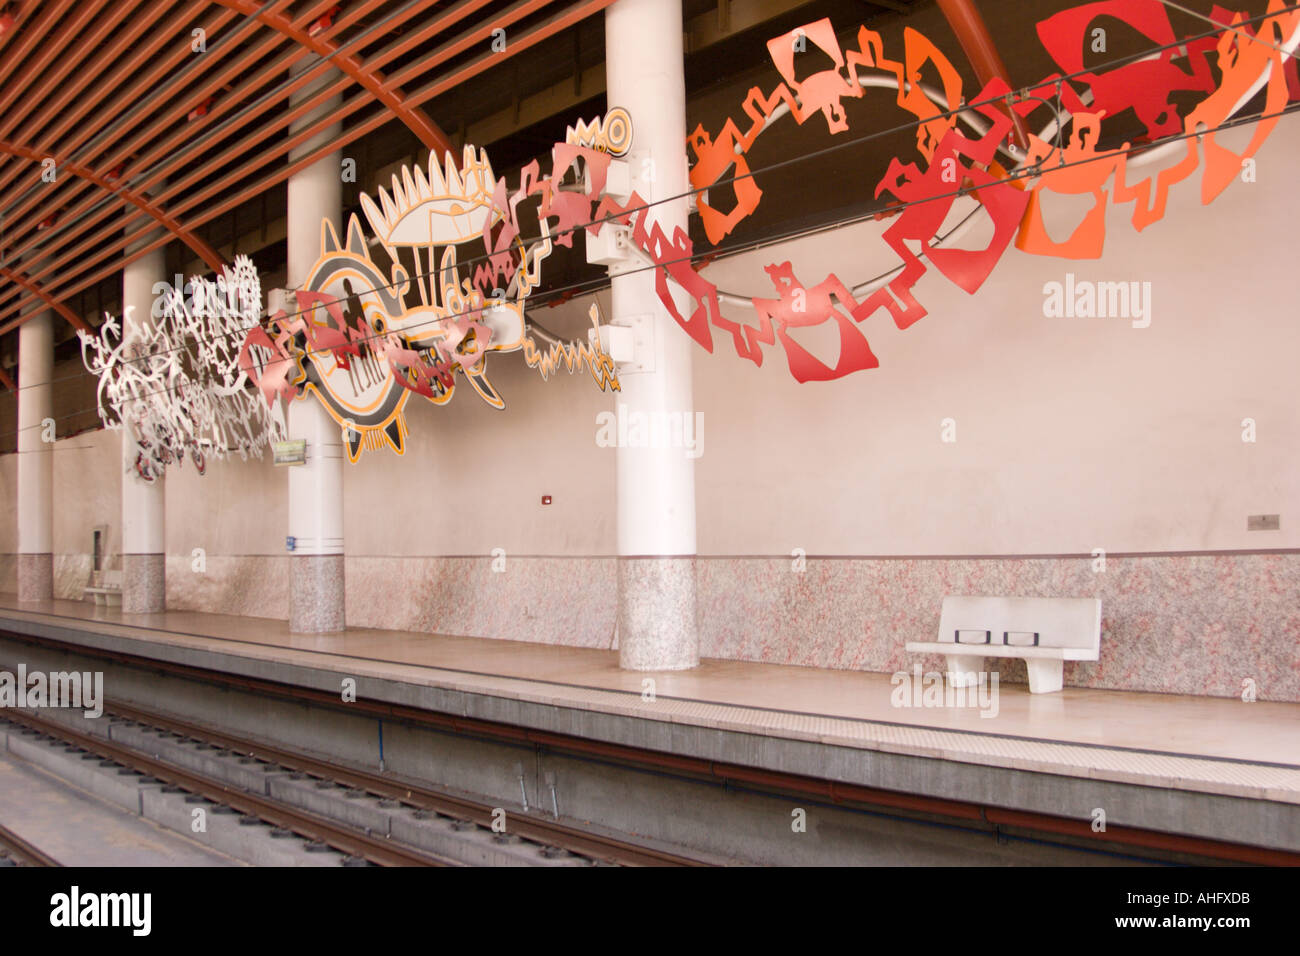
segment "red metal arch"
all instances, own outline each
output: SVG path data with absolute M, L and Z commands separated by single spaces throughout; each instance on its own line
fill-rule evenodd
M 74 313 L 65 305 L 51 296 L 41 287 L 21 274 L 6 267 L 0 266 L 0 275 L 44 301 L 47 305 L 80 331 L 93 331 L 89 325 L 79 316 Z
M 213 271 L 220 272 L 222 265 L 220 257 L 212 248 L 165 213 L 146 197 L 121 185 L 115 185 L 86 167 L 71 163 L 58 164 L 57 157 L 46 156 L 30 148 L 0 140 L 0 152 L 27 159 L 34 163 L 41 163 L 47 159 L 55 159 L 56 168 L 70 173 L 122 198 L 148 215 L 192 249 Z
M 364 61 L 350 55 L 335 57 L 338 45 L 299 29 L 284 15 L 263 10 L 254 0 L 208 0 L 211 2 L 256 19 L 262 24 L 315 53 L 323 59 L 328 59 L 341 71 L 385 106 L 413 132 L 425 146 L 439 156 L 453 149 L 452 141 L 420 108 L 409 106 L 400 90 L 387 84 L 379 70 L 368 67 Z

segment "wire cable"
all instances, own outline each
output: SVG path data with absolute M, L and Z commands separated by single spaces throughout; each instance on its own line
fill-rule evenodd
M 1116 150 L 1083 159 L 1063 163 L 1053 166 L 1054 170 L 1086 165 L 1096 162 L 1112 160 L 1121 152 L 1125 155 L 1154 148 L 1169 143 L 1177 142 L 1284 116 L 1300 111 L 1300 101 L 1271 114 L 1263 114 L 1227 121 L 1211 129 L 1205 129 L 1190 133 L 1172 134 L 1147 144 L 1131 146 L 1126 150 Z M 847 226 L 866 221 L 875 217 L 877 213 L 864 213 L 858 215 L 846 217 L 831 224 L 804 228 L 776 238 L 769 237 L 737 243 L 727 249 L 730 254 L 735 255 L 771 244 L 790 241 L 804 236 Z M 979 187 L 963 188 L 899 204 L 890 209 L 901 211 L 912 206 L 944 199 L 960 197 L 1029 177 L 1030 169 L 1022 173 L 1014 173 Z M 553 298 L 569 293 L 566 299 L 588 291 L 598 292 L 608 287 L 609 276 L 576 282 L 542 294 Z M 623 271 L 619 275 L 630 275 L 714 256 L 715 252 L 709 251 L 651 263 Z M 412 325 L 407 329 L 414 329 L 474 314 L 482 309 L 463 311 Z M 175 391 L 176 385 L 127 398 L 122 403 L 147 399 L 151 396 Z M 99 410 L 96 406 L 83 408 L 56 418 L 54 422 L 63 421 Z M 316 355 L 324 355 L 327 350 L 301 349 L 304 358 Z M 355 342 L 367 342 L 373 339 L 385 337 L 387 333 L 358 337 Z M 20 434 L 21 428 L 10 431 L 0 432 L 0 439 Z M 320 307 L 320 302 L 312 309 L 291 314 L 301 315 Z M 32 388 L 41 387 L 53 382 L 27 386 Z M 34 425 L 28 429 L 44 426 Z M 334 302 L 345 302 L 344 298 Z M 153 354 L 165 354 L 161 351 Z

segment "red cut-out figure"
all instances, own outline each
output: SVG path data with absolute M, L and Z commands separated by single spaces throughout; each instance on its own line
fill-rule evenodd
M 1210 47 L 1204 42 L 1188 44 L 1187 57 L 1190 73 L 1174 62 L 1183 54 L 1174 46 L 1175 36 L 1164 5 L 1157 0 L 1103 0 L 1064 10 L 1039 22 L 1036 29 L 1042 44 L 1070 81 L 1061 83 L 1061 103 L 1071 114 L 1084 111 L 1116 116 L 1131 107 L 1144 126 L 1150 139 L 1178 133 L 1182 126 L 1171 96 L 1178 91 L 1210 92 L 1215 86 L 1205 54 Z M 1111 17 L 1132 27 L 1153 47 L 1168 46 L 1153 58 L 1128 63 L 1101 73 L 1085 72 L 1084 51 L 1093 48 L 1093 23 L 1100 17 Z M 1093 92 L 1092 104 L 1084 106 L 1071 86 L 1073 82 L 1087 84 Z M 1034 89 L 1037 96 L 1054 96 L 1055 75 Z
M 315 290 L 298 290 L 295 294 L 299 317 L 287 326 L 291 331 L 300 332 L 304 335 L 308 354 L 318 355 L 329 352 L 339 367 L 344 370 L 351 369 L 350 356 L 360 356 L 360 350 L 348 333 L 347 321 L 344 316 L 341 303 L 335 295 Z M 329 321 L 319 323 L 316 319 L 317 307 L 323 307 Z
M 1241 171 L 1243 160 L 1254 155 L 1277 124 L 1277 114 L 1290 96 L 1276 44 L 1300 27 L 1300 7 L 1287 8 L 1281 0 L 1269 0 L 1268 12 L 1275 14 L 1261 24 L 1259 41 L 1237 25 L 1243 18 L 1241 14 L 1234 15 L 1230 26 L 1216 40 L 1222 77 L 1220 85 L 1190 112 L 1184 121 L 1186 154 L 1183 160 L 1160 171 L 1156 176 L 1153 199 L 1151 177 L 1132 184 L 1116 181 L 1115 202 L 1137 201 L 1132 222 L 1140 230 L 1163 217 L 1170 188 L 1189 177 L 1199 165 L 1198 139 L 1205 139 L 1206 166 L 1202 182 L 1202 203 L 1209 204 Z M 1267 89 L 1263 114 L 1272 116 L 1254 124 L 1251 141 L 1240 155 L 1218 144 L 1213 131 L 1193 136 L 1203 129 L 1212 131 L 1235 113 L 1239 104 L 1246 101 L 1257 81 L 1267 74 Z M 1215 13 L 1221 16 L 1225 13 L 1217 7 Z
M 632 241 L 650 256 L 659 268 L 655 269 L 656 292 L 661 302 L 672 317 L 695 341 L 709 352 L 713 350 L 710 322 L 718 322 L 720 315 L 716 286 L 698 274 L 691 262 L 692 244 L 686 232 L 679 227 L 674 229 L 673 240 L 669 240 L 658 222 L 651 222 L 647 228 L 648 212 L 644 211 L 636 217 L 632 233 Z M 674 300 L 668 285 L 669 277 L 677 282 L 691 297 L 696 306 L 689 319 L 683 317 Z M 635 193 L 629 206 L 645 203 Z
M 764 267 L 780 296 L 776 299 L 753 298 L 754 307 L 765 329 L 774 329 L 786 352 L 790 372 L 798 382 L 834 380 L 859 370 L 879 367 L 879 361 L 853 320 L 836 306 L 841 306 L 851 314 L 858 302 L 833 273 L 816 286 L 807 289 L 796 279 L 790 262 Z M 840 337 L 840 351 L 837 363 L 832 369 L 801 346 L 788 334 L 787 329 L 821 325 L 830 319 L 836 322 Z
M 919 242 L 931 262 L 951 281 L 971 294 L 984 283 L 1014 236 L 1029 197 L 1010 183 L 1000 182 L 982 168 L 961 164 L 959 157 L 966 156 L 978 164 L 991 164 L 998 144 L 1005 139 L 1012 126 L 1011 118 L 986 102 L 977 109 L 992 121 L 987 133 L 974 142 L 954 129 L 945 134 L 923 174 L 914 164 L 902 164 L 894 157 L 885 177 L 877 186 L 876 196 L 888 191 L 907 206 L 882 235 L 904 264 L 902 272 L 887 285 L 868 297 L 853 314 L 860 322 L 883 305 L 901 330 L 925 316 L 926 310 L 910 292 L 927 268 L 906 244 L 907 240 Z M 972 194 L 988 210 L 995 232 L 986 249 L 978 250 L 936 248 L 931 245 L 966 179 L 973 185 Z M 1001 80 L 992 80 L 977 97 L 980 102 L 1004 96 L 1009 90 Z

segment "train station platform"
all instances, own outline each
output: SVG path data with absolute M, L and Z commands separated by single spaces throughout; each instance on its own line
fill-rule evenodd
M 477 638 L 364 629 L 317 635 L 290 634 L 285 621 L 180 611 L 138 616 L 81 602 L 20 603 L 11 595 L 0 595 L 0 631 L 95 651 L 122 654 L 337 693 L 344 678 L 355 678 L 357 697 L 629 746 L 875 788 L 1087 820 L 1100 806 L 1112 823 L 1294 852 L 1300 851 L 1300 704 L 1068 688 L 1056 694 L 1031 695 L 1024 685 L 1002 684 L 993 706 L 919 706 L 921 694 L 900 694 L 892 675 L 713 660 L 685 672 L 643 673 L 619 670 L 617 652 Z

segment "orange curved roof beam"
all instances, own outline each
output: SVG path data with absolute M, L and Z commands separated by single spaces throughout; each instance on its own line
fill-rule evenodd
M 154 199 L 159 203 L 174 194 L 183 194 L 184 190 L 266 139 L 352 84 L 345 75 L 332 85 L 261 126 L 184 178 L 167 182 Z M 377 67 L 439 32 L 486 4 L 489 0 L 466 0 L 379 53 L 370 61 Z M 420 63 L 425 71 L 466 48 L 474 41 L 490 34 L 495 25 L 510 23 L 554 0 L 526 0 L 501 18 L 442 48 Z M 42 264 L 42 269 L 49 272 L 110 240 L 120 227 L 139 218 L 139 213 L 130 213 L 58 257 Z M 368 95 L 353 98 L 305 134 L 278 145 L 276 151 L 259 160 L 254 166 L 264 164 L 277 153 L 286 153 L 296 145 L 309 139 L 320 130 L 372 102 L 372 97 Z M 282 97 L 310 83 L 316 73 L 329 67 L 325 61 L 305 72 L 277 97 L 265 97 L 254 106 L 252 118 L 280 105 Z M 79 216 L 91 203 L 83 202 L 65 215 L 65 219 L 78 216 L 77 227 L 82 230 L 108 217 L 109 210 L 101 210 L 84 220 Z M 247 181 L 247 168 L 206 189 L 199 197 L 186 197 L 188 206 L 236 182 Z M 174 163 L 164 163 L 161 167 L 149 171 L 141 181 L 144 185 L 163 176 Z M 273 183 L 254 182 L 240 194 L 248 199 Z M 28 228 L 27 242 L 18 247 L 19 251 L 32 245 L 34 237 Z M 245 123 L 251 116 L 245 115 L 240 118 Z M 0 302 L 9 297 L 0 293 Z
M 342 136 L 256 182 L 195 217 L 184 217 L 191 228 L 204 224 L 266 189 L 287 179 L 293 174 L 389 122 L 391 117 L 382 112 L 353 127 L 346 128 Z M 512 41 L 511 52 L 519 52 L 608 7 L 615 0 L 586 0 L 559 13 Z M 410 95 L 410 100 L 417 105 L 427 101 L 484 71 L 499 62 L 493 55 L 486 55 L 432 81 Z M 294 146 L 315 136 L 327 126 L 364 105 L 365 97 L 356 97 L 335 114 L 323 118 L 289 141 L 277 145 L 275 153 L 286 152 Z M 113 272 L 115 267 L 101 269 L 70 284 L 68 293 L 81 291 Z M 186 209 L 230 184 L 224 180 L 185 202 Z M 143 255 L 164 240 L 158 240 L 130 254 L 127 263 Z M 142 240 L 147 233 L 146 228 L 124 237 L 124 242 L 130 244 Z M 0 334 L 16 326 L 22 320 L 16 319 L 0 324 Z M 252 166 L 264 165 L 273 157 L 267 153 L 254 159 Z M 231 174 L 247 181 L 247 168 Z M 20 309 L 31 300 L 27 298 L 16 305 Z M 493 25 L 490 21 L 484 28 L 490 33 Z M 138 218 L 139 213 L 132 213 L 130 218 Z M 181 215 L 179 205 L 175 215 Z
M 426 148 L 441 154 L 453 148 L 450 138 L 418 108 L 409 105 L 400 89 L 386 83 L 379 70 L 349 53 L 335 58 L 338 45 L 322 37 L 312 37 L 310 33 L 299 28 L 283 14 L 262 10 L 260 5 L 252 0 L 208 0 L 256 19 L 264 25 L 328 61 L 385 106 L 415 134 Z
M 309 47 L 278 61 L 262 71 L 258 78 L 268 78 L 285 69 L 292 63 L 315 50 L 336 50 L 337 46 L 329 42 L 329 36 L 351 25 L 383 1 L 372 0 L 366 4 L 354 7 L 317 37 L 309 37 L 306 31 L 291 24 L 286 28 L 285 21 L 263 11 L 281 31 L 275 35 L 295 41 L 301 38 L 310 41 Z M 448 10 L 416 33 L 407 35 L 396 46 L 406 49 L 413 43 L 443 29 L 484 4 L 488 0 L 470 0 Z M 214 112 L 197 123 L 189 125 L 167 141 L 157 145 L 148 156 L 139 158 L 138 165 L 148 168 L 148 163 L 156 157 L 176 154 L 176 147 L 184 140 L 193 136 L 202 126 L 214 121 L 222 110 L 222 104 L 218 103 Z M 276 95 L 264 97 L 257 113 L 264 112 L 277 105 L 291 92 L 309 83 L 317 75 L 330 67 L 332 61 L 323 60 L 320 64 L 305 72 L 287 89 L 278 90 Z M 83 231 L 111 215 L 111 210 L 102 209 L 88 217 L 81 216 L 94 203 L 93 199 L 82 202 L 65 214 L 65 222 L 74 222 L 79 231 Z M 48 271 L 97 246 L 110 237 L 102 230 L 93 240 L 80 244 L 77 249 L 41 266 Z M 391 88 L 393 84 L 382 84 L 382 75 L 367 65 L 357 66 L 357 75 L 364 74 L 369 77 L 362 87 L 373 88 L 378 84 Z M 298 22 L 306 25 L 331 4 L 326 0 L 307 11 Z M 418 14 L 419 10 L 412 8 L 388 19 L 384 26 L 390 28 Z M 151 169 L 140 184 L 147 185 L 165 174 L 173 163 L 158 169 Z M 159 202 L 167 195 L 185 188 L 183 184 L 169 183 L 154 201 Z M 251 145 L 245 137 L 240 144 L 224 155 L 230 157 L 246 150 Z M 130 143 L 102 165 L 113 165 L 112 161 L 121 158 L 136 143 Z M 331 91 L 338 91 L 351 84 L 352 78 L 344 77 Z M 33 237 L 31 229 L 23 230 L 29 242 L 17 247 L 18 251 L 30 247 Z M 156 126 L 136 135 L 148 141 L 148 135 L 157 131 Z M 240 9 L 252 6 L 248 4 L 234 3 L 229 7 Z M 384 61 L 398 53 L 385 51 Z M 222 75 L 228 79 L 233 68 L 229 67 Z M 126 216 L 126 223 L 135 220 L 139 215 Z M 431 122 L 426 126 L 444 136 Z M 252 58 L 245 56 L 240 60 L 245 64 Z M 418 135 L 427 135 L 428 129 L 422 134 L 417 128 Z M 23 208 L 33 204 L 28 201 Z M 122 224 L 120 219 L 115 226 Z M 267 134 L 274 132 L 273 127 Z M 404 109 L 398 112 L 410 112 Z
M 58 164 L 56 157 L 43 156 L 35 150 L 0 140 L 0 152 L 24 158 L 39 164 L 51 159 L 55 160 L 57 170 L 63 170 L 91 183 L 133 205 L 191 248 L 197 255 L 215 271 L 219 272 L 223 264 L 219 255 L 206 243 L 182 227 L 180 223 L 157 207 L 150 199 L 125 186 L 115 185 L 93 171 L 72 163 Z
M 24 301 L 42 301 L 51 309 L 67 320 L 75 328 L 81 331 L 93 331 L 89 325 L 79 316 L 74 313 L 65 305 L 51 296 L 40 286 L 19 273 L 0 265 L 0 275 L 11 282 L 29 292 L 36 299 Z M 21 321 L 13 324 L 21 324 Z

